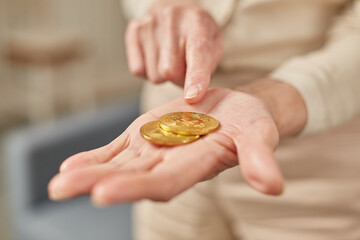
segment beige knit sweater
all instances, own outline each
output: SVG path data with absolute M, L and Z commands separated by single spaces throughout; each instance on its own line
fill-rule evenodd
M 219 78 L 220 83 L 216 84 L 230 87 L 240 85 L 247 81 L 254 80 L 259 77 L 270 76 L 290 84 L 296 88 L 304 98 L 308 112 L 308 121 L 303 133 L 312 133 L 338 125 L 351 118 L 360 112 L 360 1 L 338 0 L 198 0 L 213 16 L 223 30 L 225 50 L 225 57 L 220 66 L 219 70 L 225 78 L 230 73 L 235 73 L 236 77 L 232 77 L 229 81 Z M 136 18 L 144 15 L 148 6 L 153 0 L 122 0 L 125 13 L 129 18 Z

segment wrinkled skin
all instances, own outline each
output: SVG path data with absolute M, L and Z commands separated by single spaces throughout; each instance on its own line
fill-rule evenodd
M 245 93 L 222 89 L 210 89 L 201 103 L 189 105 L 181 98 L 145 113 L 133 122 L 125 132 L 108 145 L 91 151 L 80 153 L 69 158 L 61 165 L 60 173 L 53 178 L 49 185 L 49 196 L 55 200 L 63 200 L 85 194 L 90 194 L 94 203 L 98 205 L 106 205 L 143 199 L 149 199 L 157 201 L 167 201 L 199 182 L 214 177 L 224 170 L 239 164 L 244 177 L 253 188 L 265 194 L 276 195 L 282 193 L 283 181 L 281 173 L 274 159 L 273 153 L 278 143 L 278 132 L 272 117 L 263 102 Z M 164 147 L 151 144 L 140 136 L 139 130 L 142 125 L 150 121 L 157 120 L 161 115 L 175 111 L 190 111 L 204 113 L 214 117 L 220 122 L 221 126 L 217 131 L 201 138 L 196 142 L 184 145 L 172 147 Z

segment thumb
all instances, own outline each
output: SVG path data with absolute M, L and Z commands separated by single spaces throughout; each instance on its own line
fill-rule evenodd
M 243 137 L 235 139 L 235 144 L 237 149 L 239 164 L 244 177 L 250 186 L 262 193 L 270 195 L 280 195 L 283 191 L 283 177 L 278 165 L 274 157 L 274 152 L 278 144 L 278 140 L 279 138 L 277 129 L 275 123 L 270 119 L 256 121 L 245 134 Z
M 185 100 L 189 103 L 195 103 L 200 101 L 204 96 L 209 86 L 212 72 L 213 68 L 214 57 L 212 51 L 212 41 L 205 38 L 199 39 L 188 39 L 186 46 L 186 61 L 187 67 L 184 87 L 185 93 Z

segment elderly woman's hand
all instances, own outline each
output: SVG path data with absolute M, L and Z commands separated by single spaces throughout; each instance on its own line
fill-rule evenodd
M 167 201 L 199 182 L 213 177 L 225 170 L 239 164 L 245 178 L 254 189 L 266 194 L 277 195 L 282 192 L 283 184 L 282 176 L 273 154 L 278 143 L 279 135 L 275 122 L 264 102 L 248 94 L 225 89 L 212 89 L 207 92 L 204 101 L 191 105 L 185 103 L 183 99 L 178 99 L 148 112 L 144 114 L 134 121 L 126 131 L 111 143 L 103 147 L 88 152 L 84 152 L 71 157 L 62 164 L 59 174 L 53 178 L 49 185 L 49 196 L 55 200 L 65 200 L 79 195 L 90 194 L 95 204 L 106 205 L 143 199 L 148 199 L 160 201 Z M 145 140 L 140 136 L 139 129 L 145 123 L 156 120 L 162 115 L 174 111 L 190 111 L 208 114 L 219 120 L 221 126 L 217 131 L 202 137 L 194 143 L 172 147 L 166 147 L 154 145 Z
M 130 22 L 127 29 L 126 36 L 126 42 L 128 61 L 130 71 L 135 75 L 147 78 L 154 83 L 160 83 L 166 81 L 170 81 L 180 86 L 184 86 L 185 92 L 185 100 L 189 103 L 193 103 L 197 102 L 203 98 L 209 85 L 211 75 L 214 71 L 222 57 L 223 53 L 221 34 L 220 29 L 210 15 L 192 0 L 173 1 L 169 0 L 156 1 L 150 9 L 147 16 Z

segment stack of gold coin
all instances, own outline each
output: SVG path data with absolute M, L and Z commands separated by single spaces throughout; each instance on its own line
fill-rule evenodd
M 159 145 L 171 146 L 180 145 L 188 143 L 195 141 L 199 139 L 201 135 L 205 135 L 210 133 L 216 130 L 219 126 L 219 122 L 215 119 L 205 114 L 190 112 L 174 112 L 163 115 L 158 121 L 153 121 L 146 124 L 141 127 L 140 132 L 141 136 L 152 143 Z

